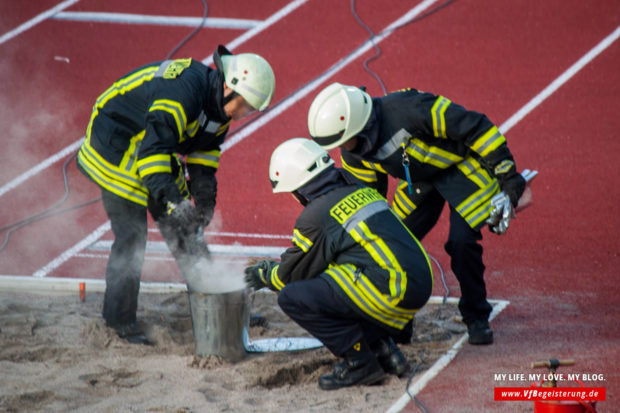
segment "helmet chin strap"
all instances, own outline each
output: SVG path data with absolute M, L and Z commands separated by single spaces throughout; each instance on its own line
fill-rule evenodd
M 232 91 L 229 95 L 224 97 L 223 100 L 223 107 L 236 97 L 240 95 L 235 92 L 236 91 Z
M 298 190 L 296 190 L 291 192 L 296 199 L 298 200 L 301 205 L 305 207 L 308 203 L 308 199 L 301 194 Z

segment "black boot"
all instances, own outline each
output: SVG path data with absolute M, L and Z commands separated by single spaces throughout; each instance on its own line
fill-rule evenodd
M 130 343 L 134 344 L 153 345 L 153 343 L 148 339 L 144 333 L 134 321 L 133 323 L 123 324 L 119 324 L 112 326 L 116 332 L 119 337 L 125 340 Z
M 474 345 L 478 345 L 493 344 L 493 332 L 489 325 L 488 321 L 484 320 L 476 320 L 468 324 L 468 331 L 469 337 L 468 342 Z
M 388 339 L 380 339 L 370 347 L 385 372 L 396 375 L 400 377 L 409 370 L 409 364 L 405 357 L 391 337 L 386 338 Z
M 324 375 L 319 378 L 319 387 L 324 390 L 332 390 L 357 385 L 366 385 L 376 383 L 384 377 L 385 373 L 378 361 L 371 351 L 370 352 L 366 344 L 362 350 L 354 349 L 348 351 L 344 356 L 344 361 L 335 366 L 332 374 Z M 360 343 L 355 345 L 359 347 Z

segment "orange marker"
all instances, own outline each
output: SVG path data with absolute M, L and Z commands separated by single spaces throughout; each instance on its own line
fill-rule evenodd
M 80 282 L 79 285 L 79 293 L 81 301 L 84 302 L 85 300 L 85 282 Z

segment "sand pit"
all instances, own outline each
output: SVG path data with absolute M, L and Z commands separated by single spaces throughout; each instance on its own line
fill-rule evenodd
M 195 357 L 188 294 L 140 294 L 138 317 L 155 346 L 131 345 L 118 338 L 101 320 L 102 293 L 87 293 L 85 303 L 75 294 L 32 294 L 2 291 L 0 297 L 0 411 L 13 412 L 33 411 L 120 412 L 266 412 L 385 411 L 405 392 L 407 378 L 389 377 L 379 385 L 352 388 L 329 392 L 321 391 L 317 384 L 318 377 L 331 371 L 336 359 L 324 348 L 304 351 L 260 354 L 252 353 L 242 361 L 234 364 L 213 356 L 202 358 Z M 401 345 L 402 351 L 416 368 L 416 376 L 427 369 L 462 336 L 465 326 L 454 319 L 458 312 L 453 304 L 445 304 L 438 317 L 439 304 L 429 304 L 416 317 L 416 336 L 413 344 Z M 275 293 L 260 291 L 251 298 L 251 312 L 265 315 L 270 323 L 265 327 L 251 327 L 249 336 L 254 338 L 309 335 L 278 310 Z

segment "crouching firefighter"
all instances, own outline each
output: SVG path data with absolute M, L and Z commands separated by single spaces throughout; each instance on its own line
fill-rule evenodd
M 333 373 L 319 377 L 319 388 L 326 390 L 378 382 L 387 373 L 403 375 L 409 368 L 406 358 L 389 336 L 402 330 L 429 298 L 433 283 L 430 262 L 422 246 L 391 210 L 386 201 L 376 190 L 350 181 L 344 171 L 335 167 L 327 152 L 310 139 L 295 138 L 280 144 L 272 154 L 269 171 L 274 193 L 291 192 L 305 208 L 296 221 L 292 239 L 293 246 L 283 253 L 280 261 L 262 261 L 245 269 L 247 285 L 257 289 L 265 286 L 279 293 L 278 304 L 288 316 L 324 344 L 335 355 L 345 359 L 334 367 Z
M 219 165 L 220 147 L 228 131 L 231 120 L 238 120 L 255 110 L 265 110 L 268 106 L 274 93 L 275 79 L 272 68 L 264 58 L 252 53 L 233 55 L 221 45 L 213 54 L 216 70 L 190 58 L 155 62 L 136 69 L 119 79 L 96 100 L 84 140 L 77 157 L 78 168 L 101 188 L 104 208 L 110 220 L 114 239 L 106 270 L 106 287 L 103 305 L 103 316 L 107 325 L 115 329 L 120 337 L 134 343 L 148 344 L 148 340 L 136 323 L 138 294 L 147 238 L 147 209 L 152 215 L 190 288 L 191 280 L 201 276 L 196 264 L 208 258 L 209 254 L 203 231 L 212 218 L 216 201 L 217 183 L 215 175 Z M 185 168 L 190 182 L 185 178 Z

